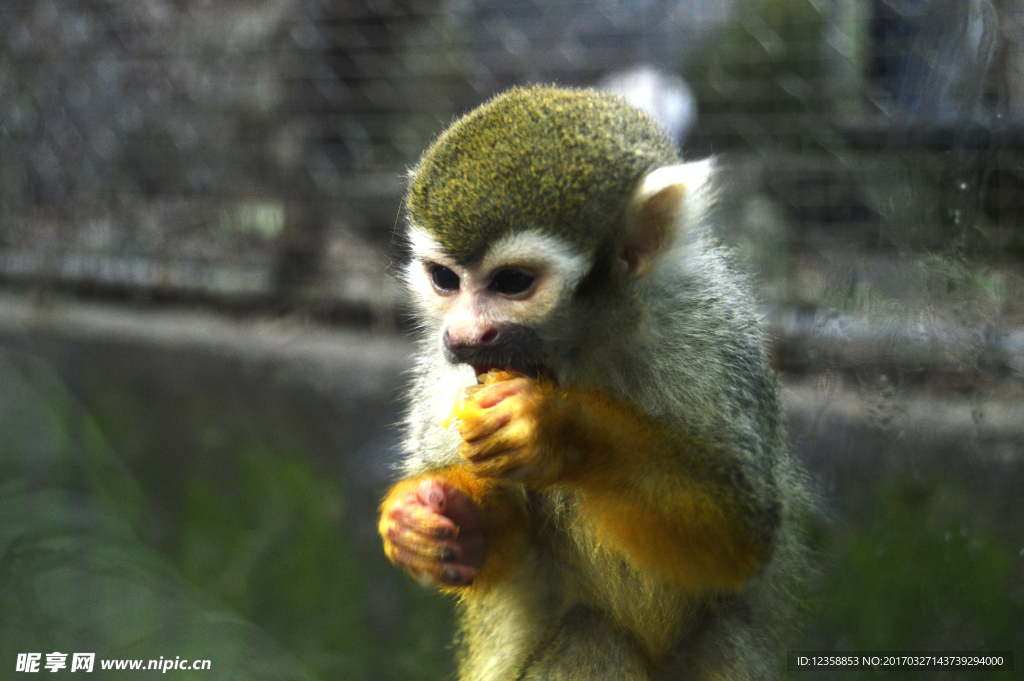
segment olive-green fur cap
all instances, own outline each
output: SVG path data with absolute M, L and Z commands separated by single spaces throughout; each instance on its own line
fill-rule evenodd
M 411 222 L 429 231 L 452 257 L 464 263 L 481 256 L 488 245 L 512 232 L 534 229 L 568 240 L 590 253 L 613 237 L 628 199 L 641 176 L 649 169 L 680 162 L 677 151 L 656 122 L 620 97 L 587 90 L 570 90 L 537 86 L 525 88 L 516 87 L 492 99 L 453 124 L 424 152 L 405 200 Z

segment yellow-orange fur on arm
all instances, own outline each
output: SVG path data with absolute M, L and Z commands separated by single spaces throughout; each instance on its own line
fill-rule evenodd
M 582 491 L 581 518 L 592 526 L 598 543 L 622 553 L 635 567 L 689 588 L 738 590 L 766 557 L 768 547 L 753 537 L 749 520 L 738 500 L 733 464 L 720 445 L 693 439 L 626 402 L 594 388 L 558 387 L 546 380 L 504 375 L 484 381 L 486 387 L 466 396 L 454 413 L 464 440 L 462 452 L 474 474 L 487 478 L 515 480 L 539 489 L 559 484 Z

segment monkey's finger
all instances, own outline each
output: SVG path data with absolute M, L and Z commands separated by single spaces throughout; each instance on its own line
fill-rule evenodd
M 419 501 L 433 510 L 438 513 L 444 513 L 447 503 L 448 491 L 440 479 L 436 478 L 426 478 L 416 487 L 416 496 Z
M 435 541 L 442 540 L 452 540 L 459 536 L 460 527 L 452 520 L 446 516 L 430 512 L 421 514 L 412 514 L 402 519 L 401 523 L 404 528 Z
M 476 576 L 476 570 L 473 566 L 452 562 L 441 561 L 421 556 L 398 549 L 394 556 L 390 556 L 394 562 L 409 571 L 413 576 L 422 581 L 431 581 L 452 586 L 463 586 L 471 584 Z
M 467 442 L 472 442 L 489 436 L 509 423 L 514 415 L 512 410 L 496 408 L 484 412 L 479 417 L 461 420 L 459 426 L 461 437 Z
M 399 527 L 391 527 L 382 533 L 385 552 L 389 559 L 417 575 L 424 572 L 441 581 L 443 566 L 449 564 L 477 569 L 483 565 L 482 539 L 471 534 L 468 540 L 463 542 L 441 541 L 422 535 L 412 530 Z
M 472 462 L 472 470 L 475 475 L 484 478 L 494 479 L 499 478 L 521 483 L 527 475 L 520 451 L 514 451 L 506 455 L 500 455 Z
M 458 542 L 441 544 L 442 552 L 438 559 L 439 565 L 434 567 L 440 571 L 434 573 L 435 578 L 454 585 L 467 584 L 475 577 L 475 571 L 479 570 L 483 565 L 485 558 L 484 554 L 483 539 L 477 532 Z
M 477 573 L 475 569 L 469 566 L 462 565 L 444 564 L 439 574 L 435 579 L 440 582 L 450 586 L 468 586 L 474 581 Z
M 407 545 L 400 542 L 393 541 L 388 537 L 384 537 L 384 549 L 387 556 L 394 563 L 411 571 L 421 572 L 427 570 L 436 570 L 436 564 L 440 562 L 436 555 L 422 553 Z
M 431 508 L 415 502 L 397 506 L 391 509 L 381 523 L 382 528 L 392 526 L 402 529 L 413 531 L 423 535 L 437 539 L 453 539 L 458 535 L 459 529 L 455 522 L 446 516 L 436 512 Z
M 514 459 L 523 447 L 522 443 L 496 435 L 489 438 L 471 442 L 465 442 L 459 452 L 473 467 L 473 472 L 477 473 L 479 467 L 485 463 L 490 462 L 494 465 L 496 461 Z
M 420 484 L 417 498 L 432 510 L 437 509 L 439 513 L 448 518 L 454 524 L 437 522 L 445 528 L 454 528 L 454 532 L 436 535 L 440 538 L 454 538 L 463 532 L 476 530 L 480 526 L 482 513 L 480 508 L 474 500 L 459 488 L 441 478 L 435 478 Z
M 484 436 L 469 438 L 464 438 L 464 443 L 461 450 L 462 455 L 473 463 L 495 456 L 509 453 L 516 450 L 527 450 L 537 442 L 538 427 L 536 419 L 521 414 L 513 415 L 510 410 L 505 415 L 505 422 L 503 426 Z
M 413 528 L 400 525 L 394 525 L 385 530 L 384 539 L 397 547 L 427 559 L 453 561 L 461 557 L 463 548 L 455 541 L 442 541 L 429 534 L 424 534 Z
M 495 406 L 510 397 L 524 393 L 531 389 L 531 379 L 521 378 L 515 378 L 490 384 L 473 393 L 468 399 L 483 409 L 488 409 Z
M 470 461 L 470 468 L 474 475 L 484 478 L 525 484 L 529 486 L 538 485 L 545 486 L 553 483 L 559 476 L 559 461 L 545 455 L 533 445 L 518 447 L 511 447 L 499 454 Z
M 476 571 L 472 566 L 440 561 L 435 558 L 426 557 L 407 550 L 400 546 L 386 547 L 390 559 L 410 572 L 417 579 L 436 582 L 454 586 L 463 586 L 472 583 L 476 575 Z

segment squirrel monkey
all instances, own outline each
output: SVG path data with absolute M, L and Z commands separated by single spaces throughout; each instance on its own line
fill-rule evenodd
M 459 679 L 759 679 L 776 675 L 780 636 L 792 618 L 791 588 L 800 580 L 803 552 L 796 521 L 806 501 L 803 480 L 786 447 L 775 378 L 766 360 L 765 341 L 744 280 L 706 231 L 711 191 L 711 162 L 681 163 L 676 150 L 654 122 L 620 98 L 590 91 L 534 87 L 510 89 L 457 121 L 428 148 L 412 174 L 406 202 L 412 257 L 405 273 L 421 332 L 417 367 L 409 394 L 403 474 L 382 502 L 379 528 L 388 557 L 418 578 L 459 596 Z

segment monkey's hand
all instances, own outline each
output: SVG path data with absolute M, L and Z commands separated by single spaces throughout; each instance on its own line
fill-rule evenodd
M 485 553 L 481 525 L 481 509 L 468 495 L 441 475 L 407 479 L 395 485 L 382 503 L 378 529 L 383 539 L 385 552 L 389 559 L 409 572 L 418 579 L 450 586 L 466 586 L 473 582 L 479 569 L 483 566 Z
M 481 478 L 517 481 L 539 489 L 559 484 L 582 492 L 581 519 L 599 536 L 598 543 L 617 550 L 641 570 L 651 570 L 688 587 L 739 590 L 767 556 L 777 512 L 759 507 L 759 500 L 750 494 L 742 467 L 723 445 L 689 435 L 602 391 L 584 387 L 558 387 L 552 383 L 494 371 L 483 378 L 483 385 L 467 391 L 452 412 L 464 440 L 461 451 L 471 473 Z
M 482 385 L 467 389 L 452 411 L 463 440 L 461 453 L 468 463 L 470 471 L 479 477 L 505 480 L 540 487 L 552 484 L 562 475 L 568 451 L 551 445 L 555 440 L 559 421 L 558 390 L 550 381 L 532 379 L 502 371 L 493 371 L 482 377 Z

